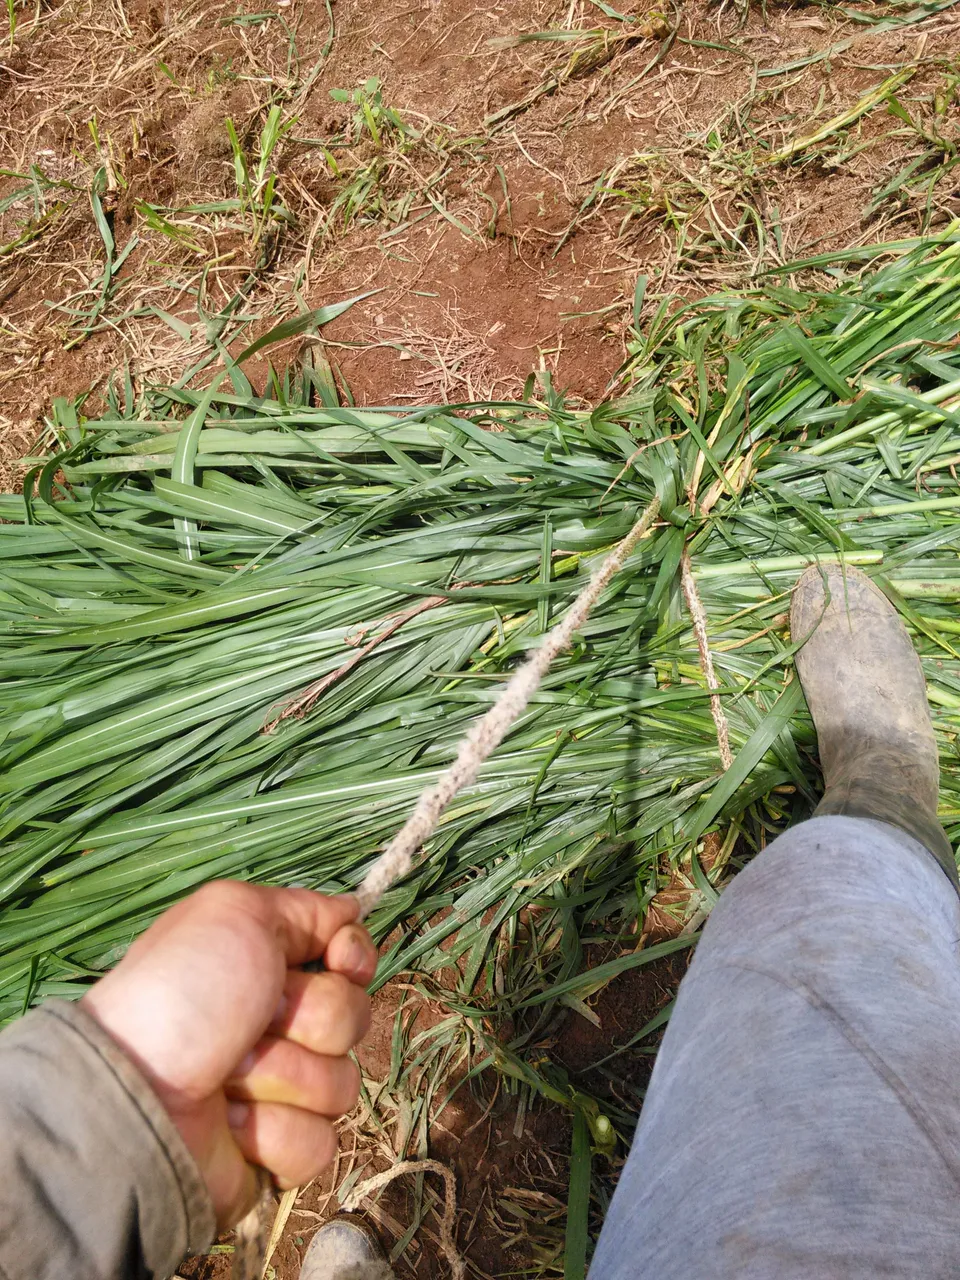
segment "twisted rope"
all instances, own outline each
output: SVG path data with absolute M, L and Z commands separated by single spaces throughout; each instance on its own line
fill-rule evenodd
M 433 834 L 445 808 L 460 790 L 474 782 L 484 762 L 491 756 L 530 701 L 554 660 L 569 647 L 577 631 L 583 626 L 603 591 L 623 566 L 656 520 L 661 504 L 655 496 L 630 531 L 606 557 L 563 618 L 547 635 L 542 643 L 512 675 L 490 709 L 472 727 L 460 742 L 454 762 L 441 774 L 437 782 L 424 790 L 405 824 L 373 864 L 355 894 L 360 906 L 360 920 L 368 916 L 391 886 L 410 872 L 415 854 Z M 264 1268 L 264 1247 L 267 1236 L 263 1198 L 237 1227 L 238 1246 L 234 1256 L 233 1280 L 261 1280 Z

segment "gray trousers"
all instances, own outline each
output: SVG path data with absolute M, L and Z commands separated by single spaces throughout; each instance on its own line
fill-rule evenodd
M 921 845 L 890 825 L 853 818 L 823 816 L 789 830 L 753 861 L 724 893 L 704 930 L 661 1047 L 632 1147 L 598 1243 L 589 1280 L 829 1280 L 960 1277 L 960 901 L 942 870 Z

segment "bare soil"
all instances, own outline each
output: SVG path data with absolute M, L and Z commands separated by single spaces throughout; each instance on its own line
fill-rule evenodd
M 144 0 L 68 0 L 61 7 L 20 13 L 18 33 L 0 71 L 0 201 L 23 189 L 34 165 L 45 191 L 26 195 L 0 213 L 0 439 L 9 462 L 41 431 L 52 400 L 101 389 L 118 368 L 163 379 L 180 376 L 204 345 L 208 322 L 242 287 L 251 333 L 296 310 L 379 289 L 323 333 L 357 402 L 406 403 L 516 395 L 531 370 L 547 370 L 558 387 L 588 402 L 601 397 L 625 359 L 636 278 L 647 276 L 647 309 L 666 291 L 689 296 L 751 281 L 759 268 L 798 256 L 913 233 L 921 223 L 940 224 L 959 209 L 955 184 L 944 183 L 927 202 L 913 193 L 865 214 L 869 198 L 917 148 L 917 137 L 877 109 L 792 163 L 765 167 L 761 155 L 849 108 L 891 68 L 913 61 L 918 71 L 899 95 L 922 124 L 949 57 L 956 22 L 947 13 L 885 35 L 814 6 L 774 4 L 741 20 L 735 8 L 691 0 L 677 7 L 672 37 L 609 44 L 560 84 L 572 45 L 545 40 L 499 48 L 497 38 L 541 31 L 598 30 L 614 41 L 624 27 L 584 0 L 569 6 L 534 0 L 476 8 L 466 0 L 334 1 L 334 41 L 325 6 L 284 1 L 245 14 L 241 0 L 195 0 L 182 10 Z M 257 241 L 247 213 L 202 211 L 237 196 L 225 119 L 232 119 L 250 163 L 271 101 L 294 123 L 269 160 L 291 218 Z M 353 125 L 354 106 L 333 101 L 330 90 L 354 90 L 376 76 L 383 101 L 428 142 L 382 148 L 383 172 L 348 226 L 328 211 L 377 148 Z M 93 307 L 106 254 L 87 193 L 98 172 L 117 253 L 130 250 L 91 326 L 57 306 Z M 167 235 L 146 220 L 146 204 L 176 224 Z M 846 44 L 839 53 L 791 72 L 770 74 Z M 748 205 L 756 210 L 761 230 L 738 221 Z M 279 363 L 296 353 L 292 346 L 271 353 Z

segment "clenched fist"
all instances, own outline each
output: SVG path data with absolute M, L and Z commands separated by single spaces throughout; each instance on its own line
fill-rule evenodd
M 82 1004 L 138 1066 L 161 1100 L 206 1179 L 221 1229 L 236 1222 L 256 1200 L 255 1164 L 269 1170 L 282 1188 L 298 1185 L 316 1176 L 333 1159 L 337 1140 L 332 1120 L 353 1108 L 360 1090 L 357 1068 L 347 1055 L 367 1031 L 371 1009 L 365 988 L 374 975 L 377 957 L 370 935 L 356 921 L 357 903 L 351 896 L 327 897 L 305 890 L 256 887 L 238 882 L 219 882 L 208 885 L 163 915 L 130 949 L 118 966 L 90 989 Z M 326 971 L 307 974 L 299 966 L 322 957 Z

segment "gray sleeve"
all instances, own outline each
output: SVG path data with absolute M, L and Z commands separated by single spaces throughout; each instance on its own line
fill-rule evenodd
M 0 1276 L 5 1280 L 159 1280 L 172 1274 L 186 1254 L 205 1250 L 215 1234 L 215 1220 L 207 1189 L 191 1156 L 154 1092 L 111 1038 L 82 1008 L 69 1002 L 51 1001 L 0 1033 Z

